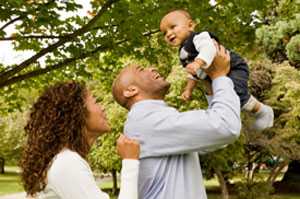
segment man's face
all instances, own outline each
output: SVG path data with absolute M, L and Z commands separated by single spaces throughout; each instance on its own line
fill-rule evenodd
M 160 29 L 163 34 L 164 34 L 164 38 L 167 43 L 172 46 L 178 46 L 182 44 L 187 38 L 190 34 L 191 30 L 192 32 L 194 28 L 193 20 L 189 19 L 183 14 L 177 11 L 175 11 L 170 13 L 163 17 L 160 24 Z
M 155 68 L 144 68 L 136 66 L 133 66 L 131 69 L 132 71 L 135 84 L 145 93 L 152 96 L 163 98 L 166 94 L 167 93 L 170 86 L 170 83 L 165 80 L 158 72 Z

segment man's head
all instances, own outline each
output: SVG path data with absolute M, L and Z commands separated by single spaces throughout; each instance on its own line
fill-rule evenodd
M 112 87 L 112 92 L 115 100 L 122 106 L 128 109 L 136 102 L 147 99 L 163 99 L 168 91 L 170 84 L 161 77 L 159 73 L 153 68 L 145 68 L 145 69 L 140 66 L 135 64 L 131 64 L 124 68 L 119 74 L 115 80 Z
M 166 14 L 162 19 L 160 23 L 160 29 L 163 34 L 166 41 L 169 45 L 174 46 L 178 46 L 182 44 L 187 38 L 194 29 L 196 24 L 195 24 L 190 15 L 187 11 L 183 10 L 175 10 Z

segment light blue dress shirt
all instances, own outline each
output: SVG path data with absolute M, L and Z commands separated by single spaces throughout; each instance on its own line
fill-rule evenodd
M 209 108 L 206 110 L 196 110 L 180 112 L 169 106 L 163 100 L 145 100 L 137 102 L 132 106 L 127 118 L 124 129 L 125 134 L 130 137 L 138 139 L 141 144 L 140 165 L 138 189 L 139 189 L 139 199 L 207 199 L 202 176 L 198 153 L 206 153 L 223 147 L 237 139 L 241 130 L 240 111 L 240 101 L 233 88 L 233 82 L 226 76 L 215 79 L 212 84 L 214 94 L 210 100 Z

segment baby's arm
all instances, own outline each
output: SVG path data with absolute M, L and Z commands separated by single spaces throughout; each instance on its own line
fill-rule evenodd
M 190 100 L 193 91 L 196 86 L 197 82 L 197 80 L 191 78 L 187 78 L 187 83 L 185 87 L 184 91 L 181 96 L 184 101 L 186 101 Z
M 196 49 L 199 53 L 192 63 L 191 63 L 186 66 L 187 72 L 193 75 L 197 75 L 197 72 L 200 68 L 205 69 L 209 68 L 209 67 L 213 61 L 213 60 L 216 55 L 217 50 L 214 44 L 213 40 L 210 36 L 208 32 L 203 32 L 199 34 L 195 36 L 194 35 L 193 42 Z
M 199 63 L 199 64 L 203 64 L 201 66 L 201 68 L 206 69 L 211 65 L 216 55 L 217 51 L 216 47 L 215 47 L 213 39 L 210 36 L 208 32 L 201 32 L 193 38 L 193 42 L 196 49 L 199 53 L 195 59 L 195 61 Z M 202 63 L 199 61 L 200 59 L 202 62 Z

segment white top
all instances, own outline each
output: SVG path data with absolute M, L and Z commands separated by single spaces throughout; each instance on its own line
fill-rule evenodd
M 97 185 L 90 167 L 88 163 L 77 153 L 68 149 L 64 149 L 58 154 L 56 156 L 47 174 L 47 185 L 43 191 L 37 194 L 37 199 L 109 199 L 108 195 L 100 190 Z M 118 199 L 137 199 L 137 184 L 139 161 L 137 160 L 122 160 L 121 183 L 121 188 L 120 193 Z

